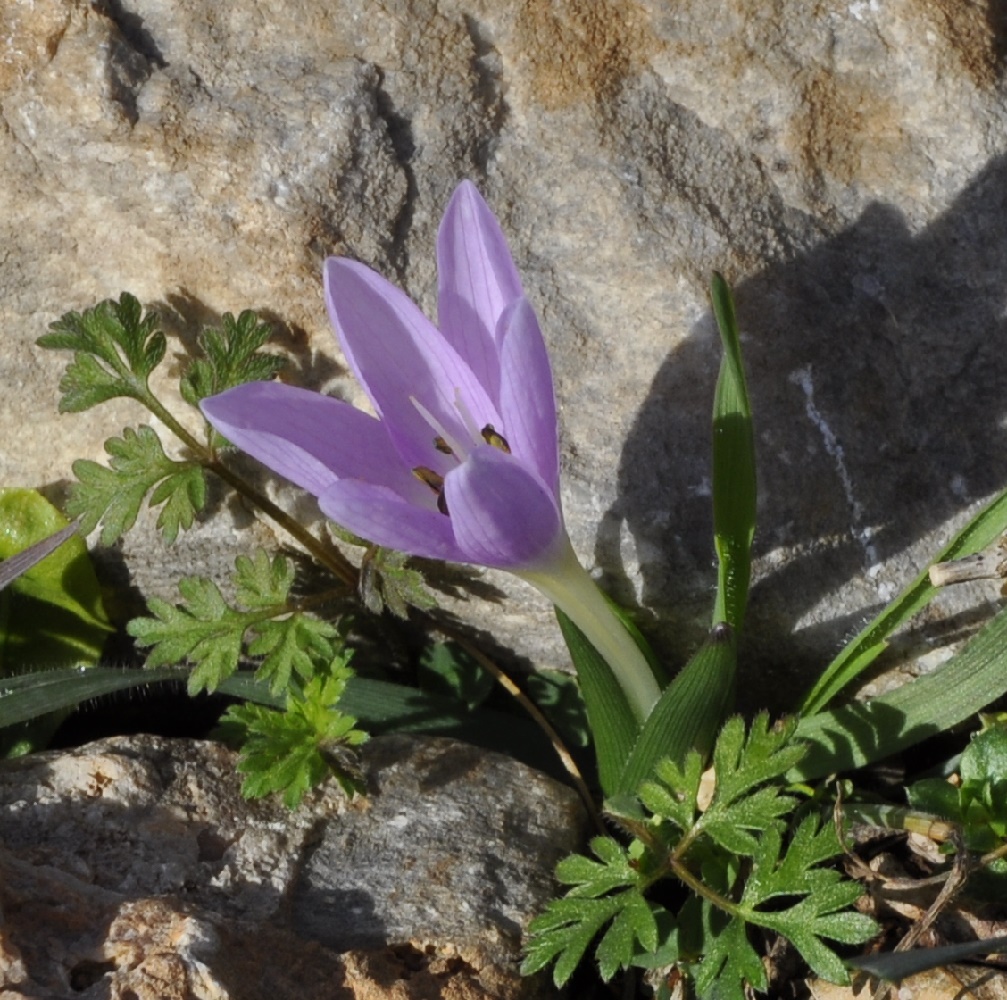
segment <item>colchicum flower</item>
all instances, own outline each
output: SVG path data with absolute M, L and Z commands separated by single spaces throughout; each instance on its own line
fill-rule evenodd
M 609 663 L 641 722 L 659 697 L 657 684 L 641 653 L 577 559 L 565 530 L 561 511 L 556 410 L 550 364 L 536 316 L 528 301 L 498 221 L 471 182 L 458 186 L 446 210 L 437 238 L 439 328 L 401 291 L 368 267 L 346 258 L 329 258 L 324 267 L 325 300 L 345 357 L 378 415 L 373 417 L 343 401 L 281 383 L 249 383 L 202 401 L 204 416 L 226 438 L 274 471 L 315 495 L 324 514 L 348 530 L 379 545 L 421 557 L 505 569 L 532 583 L 577 625 Z

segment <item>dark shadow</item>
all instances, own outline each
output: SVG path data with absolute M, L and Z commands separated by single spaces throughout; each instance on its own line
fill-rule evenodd
M 756 556 L 780 553 L 779 569 L 767 559 L 752 593 L 738 682 L 743 708 L 789 708 L 838 649 L 889 596 L 879 587 L 879 568 L 967 505 L 1003 487 L 1007 474 L 1002 422 L 1007 371 L 1004 311 L 1007 300 L 1007 157 L 990 162 L 931 225 L 914 232 L 895 207 L 872 204 L 853 225 L 817 240 L 802 236 L 811 249 L 793 249 L 735 288 L 757 438 L 759 503 Z M 709 313 L 659 370 L 622 451 L 618 497 L 597 535 L 597 561 L 619 571 L 619 532 L 627 526 L 641 551 L 655 553 L 642 566 L 642 605 L 662 624 L 660 638 L 673 663 L 681 663 L 707 627 L 715 585 L 709 484 L 710 416 L 720 348 Z M 827 597 L 850 580 L 858 580 L 858 606 L 829 611 Z M 794 634 L 798 621 L 811 611 L 812 625 Z M 907 583 L 908 567 L 888 587 Z M 767 216 L 775 219 L 779 205 L 765 205 Z
M 904 712 L 877 699 L 869 702 L 853 702 L 837 710 L 833 717 L 817 727 L 801 733 L 808 746 L 808 752 L 797 767 L 804 779 L 819 779 L 828 775 L 852 771 L 860 767 L 865 759 L 872 762 L 888 757 L 938 734 L 941 730 L 935 725 L 919 726 L 914 729 L 906 729 Z M 879 757 L 879 749 L 883 744 L 891 749 L 889 753 Z M 893 741 L 892 733 L 899 733 L 898 741 Z
M 271 329 L 270 338 L 263 347 L 268 352 L 281 354 L 288 362 L 281 374 L 282 381 L 315 389 L 326 388 L 331 381 L 347 376 L 347 371 L 335 358 L 335 347 L 323 342 L 319 349 L 312 348 L 308 332 L 270 309 L 256 307 L 253 302 L 242 307 L 250 309 Z M 182 353 L 176 352 L 173 358 L 178 373 L 202 354 L 199 345 L 199 336 L 206 328 L 220 328 L 224 315 L 184 288 L 149 306 L 158 314 L 165 333 L 183 348 Z

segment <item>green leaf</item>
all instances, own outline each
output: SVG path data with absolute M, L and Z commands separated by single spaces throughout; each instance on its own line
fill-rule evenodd
M 291 561 L 280 555 L 271 558 L 263 549 L 256 549 L 252 556 L 240 555 L 235 560 L 234 586 L 238 603 L 249 609 L 261 610 L 284 604 L 295 579 L 295 570 Z
M 143 425 L 136 429 L 126 428 L 122 437 L 106 440 L 105 448 L 110 457 L 108 468 L 88 460 L 78 460 L 72 466 L 78 482 L 74 484 L 67 507 L 69 512 L 80 519 L 82 532 L 86 534 L 102 523 L 102 544 L 109 545 L 131 529 L 146 498 L 151 506 L 163 505 L 156 524 L 168 544 L 173 543 L 180 530 L 190 528 L 195 516 L 204 506 L 206 494 L 205 478 L 201 467 L 195 463 L 173 461 L 166 456 L 158 436 L 150 427 Z
M 756 990 L 764 991 L 768 985 L 765 969 L 760 958 L 748 940 L 745 921 L 737 916 L 727 919 L 708 902 L 703 900 L 703 956 L 695 975 L 695 989 L 700 1000 L 746 1000 L 744 985 L 749 984 Z
M 31 672 L 43 666 L 74 665 L 81 668 L 97 663 L 112 627 L 104 610 L 99 586 L 82 539 L 62 515 L 35 490 L 3 487 L 0 491 L 0 571 L 10 567 L 14 569 L 0 593 L 0 678 Z M 9 721 L 0 737 L 0 756 L 44 748 L 64 716 L 51 704 L 42 704 L 33 724 L 24 719 Z M 35 546 L 51 550 L 41 558 L 28 557 Z M 53 548 L 52 539 L 62 538 L 62 543 Z
M 793 741 L 794 723 L 770 729 L 765 713 L 756 716 L 746 740 L 744 723 L 739 716 L 728 721 L 718 738 L 713 755 L 715 781 L 712 796 L 704 812 L 699 814 L 698 800 L 702 765 L 701 756 L 694 751 L 688 754 L 682 767 L 671 757 L 657 764 L 654 780 L 643 783 L 639 792 L 640 800 L 657 818 L 671 822 L 684 832 L 703 833 L 727 851 L 736 855 L 754 855 L 759 847 L 759 834 L 780 827 L 782 817 L 794 808 L 797 799 L 783 793 L 782 777 L 803 755 L 805 747 Z
M 698 816 L 697 802 L 703 770 L 703 759 L 697 751 L 690 751 L 681 765 L 674 758 L 666 758 L 655 765 L 654 780 L 643 782 L 638 793 L 640 801 L 656 818 L 666 820 L 676 825 L 683 833 L 691 829 Z
M 77 523 L 70 523 L 64 527 L 6 558 L 0 557 L 0 590 L 4 589 L 31 569 L 57 549 L 58 547 L 78 533 Z
M 229 606 L 215 583 L 200 577 L 184 578 L 178 586 L 184 601 L 178 607 L 157 599 L 148 601 L 153 618 L 138 618 L 129 623 L 128 630 L 142 645 L 152 647 L 147 659 L 147 667 L 179 663 L 187 659 L 195 665 L 189 680 L 190 694 L 205 689 L 212 692 L 237 669 L 247 633 L 251 635 L 247 653 L 265 657 L 257 670 L 257 678 L 269 681 L 272 691 L 278 695 L 286 688 L 293 674 L 310 678 L 317 665 L 330 661 L 336 653 L 331 640 L 339 633 L 335 627 L 288 606 L 288 594 L 294 578 L 293 564 L 280 555 L 271 560 L 263 550 L 257 550 L 252 558 L 240 555 L 235 562 L 234 587 L 240 607 Z
M 75 351 L 74 359 L 68 366 L 60 386 L 62 394 L 60 412 L 81 412 L 115 397 L 130 397 L 142 401 L 146 398 L 148 376 L 164 357 L 167 343 L 154 314 L 144 315 L 137 299 L 124 291 L 117 302 L 110 299 L 82 313 L 68 312 L 50 326 L 50 331 L 36 341 L 41 347 Z
M 750 578 L 751 552 L 756 516 L 756 478 L 753 422 L 742 361 L 740 340 L 730 288 L 720 273 L 714 273 L 711 283 L 711 299 L 724 351 L 715 394 L 713 417 L 713 466 L 712 483 L 715 544 L 719 562 L 718 588 L 712 624 L 726 622 L 736 630 L 740 630 L 744 619 Z
M 1007 726 L 1001 723 L 993 725 L 974 734 L 961 756 L 960 773 L 963 784 L 989 784 L 1001 782 L 1007 778 Z
M 550 903 L 546 911 L 530 923 L 525 957 L 521 967 L 521 974 L 527 976 L 539 971 L 554 962 L 553 979 L 556 986 L 561 987 L 567 982 L 580 963 L 590 945 L 601 929 L 621 909 L 622 901 L 617 895 L 594 899 L 582 898 L 556 900 Z
M 928 571 L 924 570 L 902 593 L 887 605 L 880 614 L 851 641 L 828 666 L 803 701 L 800 711 L 802 715 L 810 716 L 818 712 L 868 667 L 887 646 L 889 636 L 929 603 L 939 590 L 930 583 Z M 1007 528 L 1007 491 L 1004 491 L 971 520 L 938 555 L 934 562 L 953 560 L 977 553 L 991 545 Z
M 915 679 L 892 691 L 864 703 L 854 703 L 803 718 L 798 725 L 797 736 L 809 745 L 808 755 L 789 773 L 792 780 L 808 780 L 861 767 L 912 746 L 969 718 L 1007 692 L 1007 614 L 1002 611 L 957 653 L 932 673 Z
M 452 643 L 436 642 L 427 645 L 421 654 L 418 669 L 418 680 L 421 688 L 440 695 L 456 699 L 470 710 L 483 703 L 492 691 L 495 683 L 494 678 L 461 648 Z
M 681 762 L 691 749 L 705 756 L 711 749 L 718 730 L 733 700 L 733 688 L 737 654 L 733 631 L 725 623 L 711 631 L 708 639 L 665 690 L 648 718 L 626 757 L 614 787 L 603 784 L 606 793 L 634 793 L 642 781 L 652 773 L 658 760 L 665 756 Z
M 642 894 L 640 875 L 633 866 L 625 849 L 610 837 L 595 837 L 589 845 L 599 861 L 575 854 L 560 862 L 556 870 L 557 879 L 571 888 L 565 897 L 550 903 L 545 912 L 531 922 L 522 973 L 528 975 L 555 961 L 554 980 L 559 987 L 567 981 L 591 943 L 607 922 L 615 918 L 599 944 L 597 953 L 602 979 L 609 980 L 619 968 L 628 968 L 637 951 L 635 941 L 648 950 L 657 948 L 658 934 L 654 913 Z
M 99 586 L 82 537 L 74 535 L 43 559 L 24 571 L 0 595 L 0 676 L 32 671 L 43 665 L 60 665 L 96 662 L 112 629 L 103 605 Z M 6 560 L 68 527 L 69 522 L 36 491 L 22 488 L 0 488 L 0 559 Z
M 361 563 L 359 588 L 362 601 L 367 609 L 377 615 L 387 610 L 400 619 L 407 620 L 410 606 L 422 611 L 432 610 L 436 605 L 436 600 L 428 588 L 420 571 L 408 565 L 410 557 L 403 553 L 375 546 L 369 546 Z
M 254 636 L 247 648 L 248 655 L 263 657 L 256 675 L 270 684 L 271 690 L 278 693 L 287 689 L 294 674 L 306 680 L 311 677 L 319 660 L 333 655 L 334 649 L 330 640 L 339 634 L 338 629 L 323 620 L 296 613 L 285 618 L 254 622 L 251 626 Z
M 237 767 L 246 776 L 241 790 L 246 797 L 258 797 L 281 791 L 288 807 L 295 808 L 310 789 L 332 773 L 347 794 L 362 790 L 362 778 L 346 751 L 366 741 L 367 734 L 355 728 L 356 720 L 336 707 L 352 674 L 345 658 L 336 657 L 326 670 L 316 673 L 301 691 L 291 690 L 286 697 L 285 712 L 249 704 L 230 707 L 223 721 L 244 728 L 245 739 Z
M 717 778 L 713 797 L 707 816 L 712 812 L 726 812 L 744 796 L 749 795 L 759 786 L 776 778 L 782 778 L 806 753 L 805 747 L 793 739 L 796 728 L 796 720 L 791 720 L 770 729 L 767 714 L 762 712 L 753 720 L 746 739 L 743 719 L 734 716 L 724 727 L 714 749 L 714 765 Z
M 595 743 L 600 783 L 606 795 L 614 794 L 620 787 L 620 779 L 630 755 L 638 728 L 636 717 L 610 666 L 573 622 L 557 607 L 555 611 L 563 636 L 575 666 Z
M 207 328 L 199 335 L 198 345 L 203 355 L 191 363 L 180 381 L 180 391 L 185 400 L 195 407 L 203 399 L 247 382 L 271 380 L 286 364 L 285 358 L 258 351 L 271 336 L 270 326 L 260 321 L 254 312 L 245 310 L 236 318 L 230 313 L 223 314 L 219 328 Z
M 473 713 L 462 710 L 456 704 L 403 685 L 351 676 L 340 703 L 344 710 L 363 722 L 367 729 L 376 732 L 426 732 L 448 735 L 503 752 L 510 751 L 524 760 L 537 739 L 539 753 L 551 752 L 551 747 L 534 724 L 518 716 L 483 710 Z M 100 667 L 44 670 L 4 680 L 0 686 L 0 727 L 30 720 L 50 710 L 71 708 L 82 702 L 116 692 L 168 682 L 181 682 L 189 680 L 189 668 L 172 666 L 143 670 Z M 221 681 L 218 692 L 275 708 L 283 708 L 286 702 L 248 672 L 240 672 Z M 542 768 L 541 760 L 531 762 Z
M 595 954 L 602 980 L 609 981 L 619 969 L 628 969 L 638 951 L 637 944 L 648 953 L 657 948 L 657 926 L 654 913 L 643 895 L 637 891 L 628 891 L 623 898 L 623 907 L 613 920 L 597 946 Z
M 695 978 L 698 996 L 740 996 L 745 982 L 756 989 L 767 988 L 762 964 L 747 938 L 747 924 L 769 928 L 786 937 L 819 976 L 843 985 L 849 981 L 843 962 L 825 940 L 856 945 L 872 938 L 879 929 L 872 919 L 849 909 L 864 891 L 858 883 L 844 879 L 838 871 L 816 867 L 842 851 L 835 829 L 812 813 L 804 819 L 781 857 L 782 834 L 777 826 L 768 826 L 760 838 L 741 899 L 725 924 L 724 917 L 709 900 L 704 900 L 703 958 Z M 780 907 L 779 898 L 802 897 L 792 904 Z M 778 900 L 769 910 L 760 908 L 771 900 Z
M 176 606 L 156 598 L 149 598 L 148 606 L 155 617 L 133 619 L 126 629 L 143 646 L 152 647 L 145 664 L 150 668 L 190 660 L 195 667 L 189 678 L 189 693 L 194 694 L 202 690 L 214 691 L 222 680 L 236 671 L 241 653 L 243 636 L 250 623 L 248 616 L 229 607 L 215 583 L 202 578 L 192 577 L 181 580 L 178 587 L 185 603 Z

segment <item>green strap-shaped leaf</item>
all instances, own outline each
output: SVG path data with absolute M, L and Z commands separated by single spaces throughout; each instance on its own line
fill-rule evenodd
M 560 609 L 556 607 L 556 615 L 565 641 L 577 671 L 594 741 L 601 787 L 606 795 L 613 794 L 619 786 L 620 778 L 639 730 L 638 724 L 624 692 L 618 683 L 611 668 L 579 629 Z
M 1001 612 L 966 644 L 964 648 L 933 673 L 913 680 L 895 690 L 864 703 L 855 703 L 833 710 L 805 717 L 798 725 L 797 737 L 809 743 L 809 753 L 789 775 L 796 780 L 807 780 L 853 769 L 884 758 L 949 728 L 970 717 L 1007 692 L 1007 612 Z
M 711 298 L 724 350 L 715 395 L 713 415 L 713 458 L 712 483 L 715 544 L 719 562 L 718 587 L 713 623 L 726 622 L 738 631 L 742 626 L 747 601 L 756 511 L 756 484 L 753 424 L 742 361 L 740 341 L 731 290 L 720 273 L 714 273 L 711 283 Z
M 626 759 L 613 791 L 602 782 L 606 794 L 634 794 L 642 782 L 651 776 L 658 761 L 667 757 L 681 765 L 689 751 L 695 749 L 705 757 L 713 747 L 717 731 L 733 702 L 737 651 L 733 630 L 725 623 L 712 630 L 710 637 L 666 689 L 645 724 Z
M 805 698 L 800 710 L 803 715 L 811 715 L 822 710 L 826 704 L 867 668 L 887 646 L 888 636 L 929 603 L 939 590 L 930 583 L 928 571 L 924 570 L 915 580 L 845 647 L 826 669 Z M 938 562 L 960 558 L 977 553 L 990 546 L 1007 527 L 1007 490 L 999 495 L 968 523 L 940 553 L 934 561 Z
M 507 753 L 548 772 L 561 775 L 553 749 L 539 727 L 522 716 L 482 709 L 471 713 L 454 700 L 430 695 L 404 685 L 358 677 L 351 677 L 339 708 L 358 719 L 362 727 L 375 735 L 384 732 L 425 732 L 451 736 L 472 744 Z M 0 728 L 28 721 L 57 710 L 70 709 L 83 702 L 128 689 L 168 682 L 186 683 L 191 675 L 190 668 L 172 667 L 133 669 L 95 667 L 84 670 L 75 668 L 42 671 L 0 680 Z M 274 708 L 284 708 L 285 698 L 271 693 L 269 685 L 244 672 L 223 680 L 216 691 Z

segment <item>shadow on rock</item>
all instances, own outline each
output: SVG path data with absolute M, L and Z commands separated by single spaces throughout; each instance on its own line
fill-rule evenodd
M 756 427 L 759 497 L 756 555 L 762 558 L 749 612 L 739 687 L 747 707 L 787 708 L 859 625 L 921 567 L 898 560 L 909 546 L 975 501 L 1002 487 L 1007 475 L 1002 426 L 1007 365 L 1004 343 L 1004 310 L 1007 290 L 1007 159 L 993 160 L 934 223 L 914 233 L 897 209 L 875 203 L 850 227 L 736 285 L 735 292 Z M 715 580 L 709 487 L 710 415 L 720 348 L 709 314 L 659 370 L 622 451 L 617 498 L 596 540 L 599 563 L 618 567 L 619 532 L 628 527 L 641 555 L 642 603 L 666 625 L 665 646 L 680 663 L 696 644 L 708 622 Z

